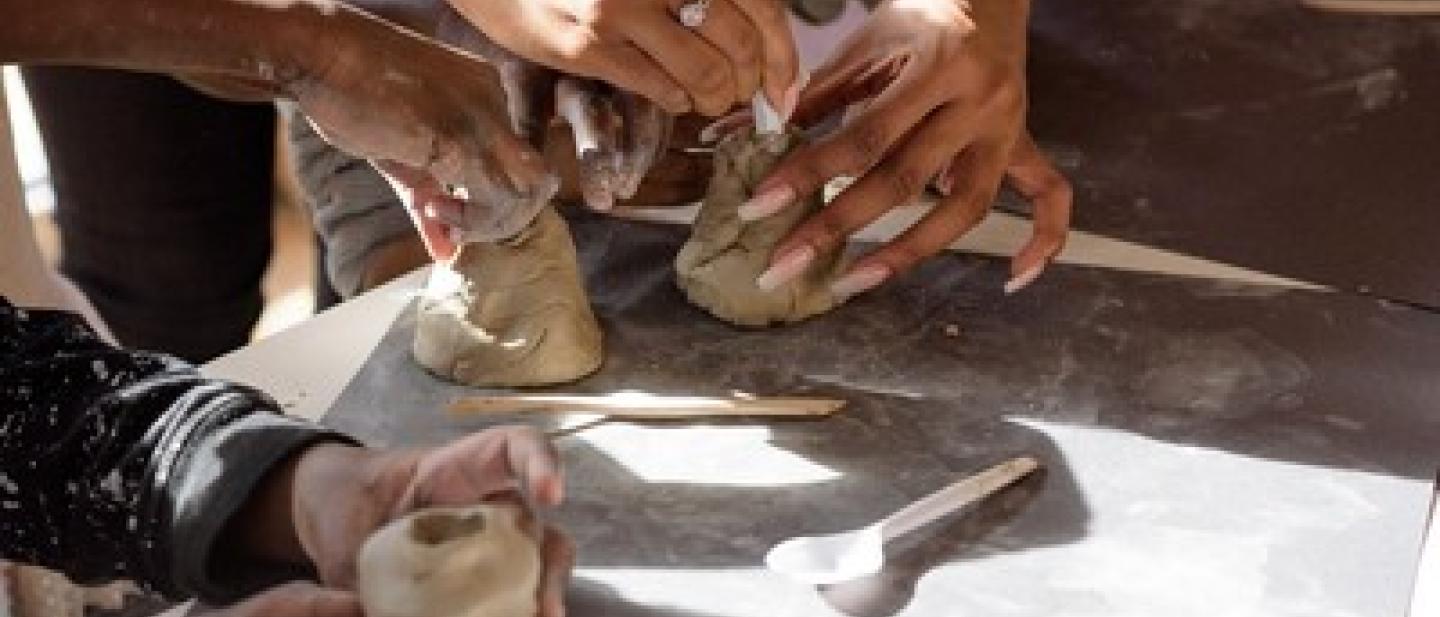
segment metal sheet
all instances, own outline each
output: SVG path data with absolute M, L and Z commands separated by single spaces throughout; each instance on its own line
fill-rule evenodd
M 683 229 L 582 217 L 574 223 L 593 299 L 606 330 L 608 358 L 600 373 L 562 391 L 817 395 L 847 398 L 851 405 L 837 417 L 824 422 L 604 424 L 559 440 L 569 465 L 569 499 L 558 515 L 576 536 L 581 552 L 571 609 L 577 615 L 1020 615 L 1029 616 L 1402 615 L 1410 592 L 1439 444 L 1440 319 L 1426 313 L 1344 295 L 1259 288 L 1062 266 L 1021 296 L 1003 297 L 1004 264 L 957 255 L 937 259 L 883 292 L 796 327 L 761 332 L 732 329 L 688 305 L 671 283 L 670 264 Z M 863 525 L 967 472 L 1023 452 L 1037 453 L 1048 470 L 962 516 L 894 547 L 892 569 L 872 579 L 821 591 L 791 583 L 761 568 L 764 551 L 781 538 Z M 483 427 L 481 420 L 456 421 L 439 411 L 444 402 L 473 391 L 439 383 L 407 358 L 412 322 L 401 317 L 329 414 L 327 422 L 383 443 L 427 443 Z

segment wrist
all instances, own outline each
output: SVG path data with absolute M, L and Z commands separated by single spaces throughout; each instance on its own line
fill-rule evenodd
M 235 527 L 230 534 L 243 557 L 266 562 L 305 565 L 311 564 L 313 560 L 305 545 L 307 523 L 301 513 L 306 494 L 324 489 L 315 483 L 336 481 L 335 472 L 344 469 L 345 462 L 355 456 L 352 452 L 363 452 L 363 448 L 335 442 L 321 442 L 309 446 L 297 452 L 270 470 L 235 518 Z

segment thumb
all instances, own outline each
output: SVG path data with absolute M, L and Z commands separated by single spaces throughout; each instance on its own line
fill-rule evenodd
M 205 617 L 365 617 L 358 595 L 351 592 L 320 587 L 312 583 L 294 582 L 270 589 L 223 610 L 199 614 Z

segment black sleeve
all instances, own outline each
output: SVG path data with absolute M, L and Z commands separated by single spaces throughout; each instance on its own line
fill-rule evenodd
M 0 298 L 0 490 L 0 557 L 50 567 L 86 583 L 127 577 L 172 599 L 195 596 L 214 602 L 224 602 L 296 573 L 234 563 L 212 568 L 219 533 L 271 468 L 311 442 L 345 439 L 305 422 L 280 416 L 276 404 L 258 390 L 201 376 L 193 367 L 166 355 L 116 349 L 97 338 L 78 315 L 17 308 Z

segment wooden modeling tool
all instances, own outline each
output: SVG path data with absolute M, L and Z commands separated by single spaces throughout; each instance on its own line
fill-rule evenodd
M 513 395 L 466 397 L 453 402 L 447 407 L 450 413 L 460 415 L 485 414 L 590 414 L 621 418 L 666 419 L 745 417 L 821 418 L 830 416 L 845 405 L 845 401 L 837 399 L 791 397 L 756 397 L 752 398 L 726 397 L 667 396 L 633 393 L 619 393 L 607 395 Z

